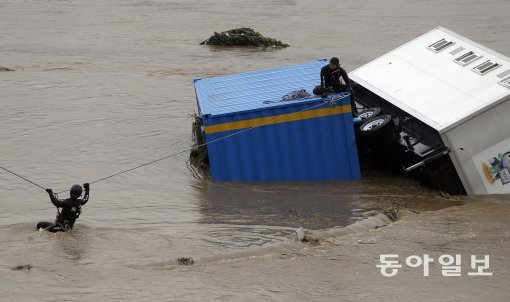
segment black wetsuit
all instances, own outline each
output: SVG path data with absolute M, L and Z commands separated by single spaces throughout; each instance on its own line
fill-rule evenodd
M 89 193 L 90 189 L 87 187 L 85 190 L 85 194 L 83 199 L 74 198 L 72 197 L 64 200 L 56 198 L 55 194 L 50 190 L 48 193 L 50 197 L 52 203 L 59 209 L 61 208 L 56 217 L 55 223 L 47 222 L 41 222 L 37 224 L 37 230 L 42 228 L 52 232 L 66 231 L 72 229 L 74 224 L 76 220 L 79 216 L 81 212 L 81 207 L 88 202 L 89 198 Z
M 321 87 L 327 88 L 331 87 L 333 91 L 337 93 L 342 92 L 350 91 L 351 85 L 350 80 L 346 72 L 342 67 L 338 66 L 335 70 L 331 70 L 329 64 L 324 66 L 321 70 L 320 74 L 321 82 Z M 345 85 L 340 82 L 340 77 L 342 77 Z

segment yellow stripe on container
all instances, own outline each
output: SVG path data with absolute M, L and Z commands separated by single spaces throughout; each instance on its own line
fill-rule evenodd
M 209 134 L 226 131 L 236 130 L 266 125 L 269 125 L 315 118 L 323 117 L 351 112 L 351 105 L 344 105 L 342 106 L 338 106 L 313 110 L 299 112 L 265 117 L 226 123 L 208 126 L 205 127 L 205 133 Z

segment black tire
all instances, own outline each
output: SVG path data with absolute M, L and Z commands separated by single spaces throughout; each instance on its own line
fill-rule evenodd
M 369 118 L 377 116 L 381 111 L 382 110 L 378 107 L 374 107 L 362 111 L 357 114 L 357 117 L 364 121 Z
M 378 116 L 372 117 L 371 117 L 365 120 L 364 121 L 359 128 L 362 134 L 369 134 L 376 133 L 374 132 L 380 133 L 382 129 L 388 129 L 389 127 L 388 123 L 389 124 L 392 119 L 391 115 L 386 114 Z

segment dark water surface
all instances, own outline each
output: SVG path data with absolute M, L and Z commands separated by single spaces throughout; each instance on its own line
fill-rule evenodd
M 0 4 L 0 65 L 17 71 L 0 73 L 0 165 L 27 177 L 36 183 L 60 192 L 77 183 L 89 182 L 190 147 L 192 120 L 187 116 L 197 110 L 192 79 L 298 63 L 339 55 L 344 68 L 351 70 L 440 25 L 504 54 L 510 55 L 510 2 L 505 0 L 483 1 L 301 1 L 295 0 L 230 1 L 52 0 L 2 0 Z M 388 207 L 410 200 L 417 196 L 434 198 L 437 194 L 421 187 L 413 181 L 368 174 L 361 182 L 291 183 L 214 183 L 197 173 L 188 163 L 188 154 L 184 153 L 149 166 L 91 185 L 91 197 L 73 231 L 68 234 L 47 234 L 34 231 L 36 221 L 53 219 L 56 211 L 43 190 L 5 172 L 0 175 L 0 300 L 38 301 L 71 300 L 103 301 L 118 299 L 149 301 L 168 299 L 186 300 L 186 293 L 178 286 L 195 282 L 199 288 L 202 281 L 176 274 L 166 283 L 154 283 L 144 288 L 142 280 L 159 280 L 160 272 L 154 271 L 154 265 L 188 255 L 198 259 L 233 254 L 286 241 L 298 226 L 319 229 L 347 225 Z M 242 26 L 251 27 L 265 35 L 289 43 L 291 47 L 281 50 L 240 48 L 226 49 L 198 45 L 215 31 L 222 31 Z M 12 266 L 29 263 L 35 267 L 30 273 L 11 271 Z M 286 300 L 284 292 L 264 299 Z M 216 290 L 205 285 L 202 297 Z M 258 296 L 246 294 L 248 300 Z

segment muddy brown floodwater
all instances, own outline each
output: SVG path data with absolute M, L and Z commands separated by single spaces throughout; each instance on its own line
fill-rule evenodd
M 360 182 L 214 183 L 191 167 L 186 153 L 141 168 L 91 185 L 91 198 L 71 233 L 55 234 L 34 231 L 37 221 L 53 219 L 56 212 L 45 191 L 2 170 L 0 176 L 0 301 L 432 301 L 509 301 L 509 196 L 473 197 L 457 200 L 447 199 L 409 179 L 366 172 Z M 0 66 L 14 71 L 0 72 L 0 165 L 60 193 L 74 184 L 92 181 L 190 147 L 192 118 L 196 108 L 193 79 L 306 62 L 337 55 L 348 72 L 436 27 L 443 26 L 508 56 L 510 52 L 510 2 L 505 0 L 417 1 L 260 0 L 256 1 L 113 0 L 67 1 L 5 0 L 0 2 Z M 198 45 L 213 33 L 245 26 L 291 45 L 286 49 L 220 48 Z M 442 277 L 438 256 L 461 254 L 461 277 Z M 404 265 L 395 277 L 384 277 L 378 267 L 380 254 L 397 254 Z M 471 255 L 490 255 L 490 276 L 469 276 Z M 423 269 L 405 266 L 406 257 L 428 254 L 433 260 L 428 277 L 423 276 Z M 309 243 L 295 242 L 294 231 L 301 226 L 308 229 Z M 178 265 L 178 259 L 193 259 L 194 265 Z M 401 217 L 393 224 L 382 213 Z

